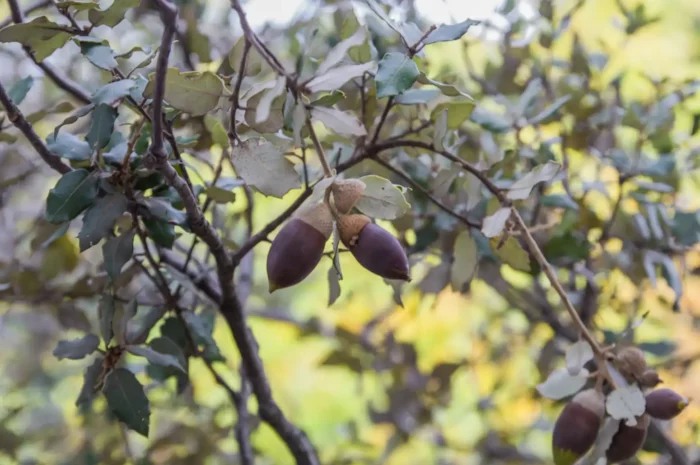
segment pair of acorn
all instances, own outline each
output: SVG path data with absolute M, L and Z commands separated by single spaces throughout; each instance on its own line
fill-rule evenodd
M 580 392 L 565 407 L 560 414 L 554 426 L 552 442 L 555 465 L 571 465 L 581 458 L 593 447 L 604 419 L 606 411 L 604 394 L 596 389 L 588 389 Z M 638 417 L 636 425 L 632 426 L 622 421 L 606 452 L 607 463 L 617 463 L 634 457 L 644 444 L 651 418 L 670 420 L 680 414 L 689 405 L 689 400 L 670 389 L 664 388 L 651 391 L 645 397 L 645 413 Z M 651 377 L 642 353 L 638 348 L 630 347 L 622 350 L 615 359 L 615 365 L 629 382 L 638 382 L 641 375 L 646 373 L 647 378 Z M 659 381 L 658 376 L 651 384 L 656 385 Z
M 351 212 L 364 193 L 366 186 L 360 179 L 334 180 L 323 202 L 312 204 L 301 209 L 279 232 L 272 242 L 267 259 L 267 270 L 270 292 L 300 283 L 313 271 L 323 257 L 325 245 L 333 231 L 333 221 L 335 221 L 341 241 L 363 267 L 375 274 L 388 279 L 410 280 L 408 258 L 399 241 L 388 231 L 371 222 L 369 217 Z

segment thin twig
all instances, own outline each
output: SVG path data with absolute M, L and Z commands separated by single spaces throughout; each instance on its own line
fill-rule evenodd
M 34 62 L 57 86 L 65 91 L 84 104 L 88 104 L 91 100 L 89 95 L 77 84 L 56 70 L 47 63 L 41 62 L 37 60 L 31 48 L 27 46 L 23 46 L 24 51 Z M 12 21 L 16 24 L 20 24 L 24 22 L 24 14 L 20 8 L 17 0 L 8 0 L 11 12 Z
M 333 172 L 329 164 L 324 150 L 322 147 L 313 127 L 311 120 L 307 117 L 306 121 L 306 125 L 308 129 L 310 137 L 313 143 L 324 171 L 325 177 L 333 177 Z
M 247 60 L 251 46 L 251 43 L 246 36 L 244 42 L 244 46 L 240 63 L 237 72 L 238 72 L 233 92 L 230 99 L 231 107 L 229 118 L 229 126 L 228 135 L 231 147 L 233 151 L 235 142 L 240 141 L 236 129 L 236 113 L 239 108 L 239 97 L 243 79 L 245 75 Z
M 440 209 L 451 216 L 469 227 L 481 228 L 481 224 L 474 222 L 463 216 L 457 213 L 449 207 L 444 204 L 404 172 L 378 157 L 372 157 L 374 161 L 400 177 L 411 186 L 413 190 L 418 191 Z
M 39 0 L 26 8 L 21 14 L 22 18 L 30 14 L 37 10 L 49 7 L 53 4 L 52 0 Z M 13 23 L 12 16 L 0 22 L 0 29 L 4 28 Z
M 59 156 L 51 152 L 41 138 L 37 135 L 32 126 L 25 118 L 19 109 L 12 101 L 0 82 L 0 100 L 5 108 L 6 113 L 9 120 L 17 129 L 21 131 L 42 159 L 52 168 L 59 173 L 64 174 L 72 170 L 72 168 L 64 163 Z

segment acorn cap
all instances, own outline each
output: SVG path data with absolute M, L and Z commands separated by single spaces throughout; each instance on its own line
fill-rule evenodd
M 357 238 L 349 248 L 356 260 L 365 268 L 375 274 L 387 279 L 410 281 L 408 256 L 397 238 L 387 231 L 374 223 L 368 223 L 361 229 Z
M 663 388 L 652 391 L 646 395 L 646 412 L 652 417 L 663 420 L 669 420 L 675 417 L 683 411 L 689 404 L 689 400 L 672 390 L 667 388 Z
M 361 231 L 365 226 L 371 222 L 369 217 L 361 214 L 353 214 L 349 215 L 344 215 L 339 217 L 337 221 L 338 233 L 343 244 L 349 249 L 353 247 L 358 239 Z
M 619 351 L 617 355 L 616 366 L 622 375 L 630 382 L 639 380 L 648 369 L 645 357 L 642 351 L 635 347 L 625 347 Z
M 595 442 L 605 413 L 605 403 L 604 395 L 594 389 L 589 389 L 580 392 L 566 405 L 558 417 L 554 427 L 552 439 L 552 449 L 555 465 L 571 465 L 588 452 Z
M 333 217 L 328 205 L 322 202 L 320 202 L 315 204 L 306 206 L 305 208 L 300 209 L 294 217 L 299 219 L 311 226 L 321 233 L 326 239 L 330 238 L 333 230 Z
M 328 238 L 318 229 L 300 218 L 294 217 L 277 234 L 272 242 L 267 258 L 267 270 L 269 285 L 269 292 L 271 293 L 278 289 L 289 287 L 302 281 L 311 273 L 321 260 L 326 242 Z
M 617 432 L 613 437 L 612 441 L 606 453 L 608 463 L 620 462 L 632 458 L 642 447 L 646 438 L 650 419 L 649 415 L 645 414 L 637 419 L 637 424 L 633 426 L 627 425 L 625 421 L 621 422 Z
M 337 180 L 332 184 L 331 188 L 336 209 L 342 214 L 346 214 L 350 212 L 356 203 L 358 202 L 366 188 L 366 184 L 362 181 L 358 179 L 348 179 L 344 180 Z

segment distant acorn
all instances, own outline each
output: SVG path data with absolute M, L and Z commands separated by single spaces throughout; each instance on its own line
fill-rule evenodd
M 605 413 L 605 399 L 603 394 L 593 389 L 588 389 L 580 392 L 564 407 L 555 424 L 552 439 L 552 448 L 555 465 L 571 465 L 588 452 L 595 442 Z
M 645 414 L 637 419 L 637 424 L 634 426 L 627 425 L 625 421 L 621 422 L 617 433 L 613 436 L 612 441 L 606 453 L 606 457 L 609 463 L 621 462 L 629 459 L 635 456 L 642 447 L 645 441 L 650 420 L 649 415 Z
M 314 269 L 320 261 L 323 255 L 325 245 L 333 230 L 332 215 L 326 203 L 318 203 L 302 210 L 290 220 L 279 232 L 273 240 L 267 259 L 267 270 L 270 292 L 295 285 L 304 280 Z
M 650 388 L 656 387 L 657 385 L 662 383 L 663 381 L 655 370 L 651 369 L 647 369 L 641 376 L 638 381 L 641 387 Z
M 337 223 L 339 234 L 342 242 L 351 252 L 357 261 L 365 268 L 373 273 L 388 279 L 405 280 L 410 280 L 408 258 L 398 239 L 381 227 L 371 222 L 367 216 L 358 214 L 340 216 Z
M 360 199 L 366 188 L 366 184 L 362 181 L 358 179 L 346 179 L 344 180 L 338 180 L 333 183 L 331 187 L 335 206 L 339 213 L 344 214 L 348 214 Z
M 680 414 L 689 404 L 689 400 L 670 389 L 663 388 L 652 391 L 646 395 L 646 412 L 652 417 L 663 420 L 669 420 Z

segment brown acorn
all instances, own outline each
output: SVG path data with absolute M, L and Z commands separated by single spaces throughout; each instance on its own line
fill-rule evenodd
M 379 226 L 370 222 L 369 218 L 364 215 L 353 215 L 340 216 L 337 223 L 341 240 L 361 265 L 373 273 L 388 279 L 410 280 L 408 258 L 403 248 L 397 239 L 387 231 Z
M 571 465 L 588 452 L 595 442 L 605 413 L 605 399 L 603 394 L 593 389 L 588 389 L 580 392 L 564 407 L 555 424 L 552 439 L 552 448 L 555 465 Z
M 354 206 L 360 199 L 366 187 L 365 183 L 358 179 L 348 179 L 344 180 L 338 180 L 333 183 L 331 189 L 333 196 L 335 206 L 339 213 L 344 214 L 349 213 Z
M 657 385 L 662 383 L 663 381 L 655 370 L 651 369 L 647 369 L 642 375 L 638 381 L 641 387 L 650 388 L 656 387 Z
M 645 414 L 638 418 L 636 426 L 628 426 L 623 420 L 620 424 L 618 431 L 613 437 L 612 441 L 606 453 L 608 463 L 620 462 L 632 458 L 642 447 L 646 438 L 650 419 L 649 415 Z
M 616 366 L 625 379 L 629 382 L 634 382 L 639 380 L 647 370 L 647 363 L 644 355 L 642 351 L 635 347 L 625 347 L 619 351 L 617 355 Z
M 307 207 L 296 215 L 281 229 L 273 241 L 267 259 L 267 271 L 269 283 L 269 292 L 295 285 L 302 281 L 311 273 L 321 260 L 326 242 L 332 233 L 332 215 L 328 207 L 324 202 Z
M 652 417 L 663 420 L 669 420 L 675 417 L 683 411 L 689 404 L 689 400 L 670 389 L 663 388 L 652 391 L 646 395 L 646 413 Z

